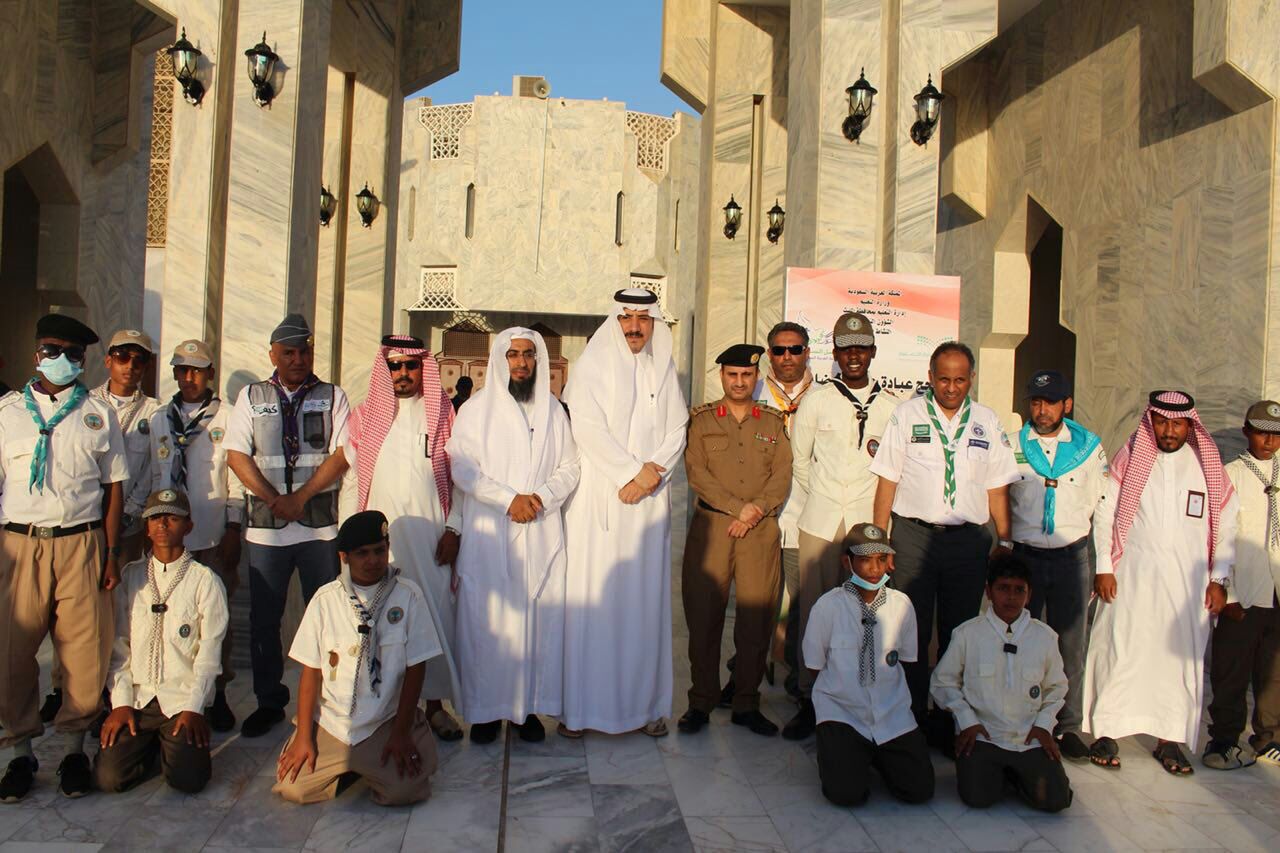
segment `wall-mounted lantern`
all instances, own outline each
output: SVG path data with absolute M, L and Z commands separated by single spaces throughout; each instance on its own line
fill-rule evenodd
M 327 227 L 330 223 L 336 210 L 336 198 L 327 186 L 322 186 L 320 197 L 320 222 L 322 226 Z
M 733 240 L 741 224 L 742 208 L 736 202 L 732 194 L 729 203 L 723 208 L 725 221 L 723 232 L 727 239 Z
M 918 145 L 925 146 L 934 133 L 940 116 L 941 102 L 945 99 L 945 95 L 934 86 L 930 74 L 926 86 L 918 93 L 914 97 L 917 120 L 911 127 L 910 134 L 913 141 Z
M 850 141 L 858 142 L 861 134 L 873 108 L 873 100 L 877 90 L 865 79 L 865 67 L 856 82 L 846 89 L 849 103 L 849 114 L 844 120 L 842 126 L 843 135 Z
M 199 58 L 203 53 L 188 41 L 183 27 L 179 40 L 165 50 L 172 62 L 174 77 L 182 87 L 184 99 L 194 106 L 201 102 L 205 89 L 196 76 Z
M 361 191 L 356 194 L 356 203 L 363 227 L 369 228 L 376 217 L 379 206 L 379 200 L 369 188 L 367 182 Z
M 776 244 L 783 232 L 785 220 L 785 211 L 780 205 L 776 199 L 775 204 L 767 213 L 769 225 L 767 232 L 767 239 L 772 243 Z
M 264 30 L 261 42 L 245 51 L 248 65 L 248 76 L 254 88 L 253 99 L 259 107 L 269 106 L 276 94 L 271 82 L 276 64 L 280 58 L 266 42 L 266 34 Z

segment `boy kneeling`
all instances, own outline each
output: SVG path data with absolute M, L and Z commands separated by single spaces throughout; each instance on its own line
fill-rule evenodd
M 352 515 L 339 530 L 337 546 L 346 571 L 314 594 L 297 631 L 289 656 L 302 664 L 295 731 L 280 755 L 274 792 L 295 803 L 313 803 L 336 797 L 341 775 L 355 772 L 369 784 L 373 801 L 382 805 L 402 805 L 426 800 L 430 794 L 429 777 L 438 766 L 433 734 L 417 702 L 422 690 L 426 661 L 443 652 L 420 588 L 389 565 L 388 519 L 378 510 Z
M 99 752 L 94 763 L 94 782 L 100 790 L 117 793 L 133 787 L 153 773 L 157 760 L 167 784 L 188 794 L 201 791 L 211 778 L 210 728 L 202 713 L 213 697 L 216 676 L 221 672 L 221 646 L 229 622 L 224 584 L 214 571 L 193 559 L 184 547 L 184 537 L 192 530 L 188 498 L 176 490 L 166 489 L 150 494 L 142 514 L 146 533 L 152 544 L 152 554 L 126 566 L 114 595 L 116 633 L 108 678 L 113 709 L 101 727 Z
M 994 556 L 989 563 L 986 593 L 992 607 L 954 629 L 949 647 L 931 676 L 931 694 L 936 704 L 954 715 L 958 732 L 955 742 L 958 793 L 967 805 L 981 809 L 1000 801 L 1006 777 L 1012 782 L 1022 799 L 1031 807 L 1048 812 L 1062 811 L 1072 803 L 1072 793 L 1052 731 L 1068 688 L 1055 632 L 1025 610 L 1030 594 L 1030 571 L 1026 564 L 1014 555 Z
M 813 606 L 803 641 L 803 654 L 815 678 L 812 698 L 816 716 L 817 757 L 824 797 L 840 806 L 860 805 L 867 799 L 870 770 L 874 766 L 895 798 L 911 803 L 921 803 L 933 797 L 935 781 L 925 739 L 912 713 L 910 695 L 901 664 L 917 660 L 916 624 L 912 604 L 905 594 L 885 587 L 890 557 L 894 552 L 883 529 L 869 523 L 855 525 L 844 539 L 841 561 L 850 578 L 840 587 L 827 592 Z

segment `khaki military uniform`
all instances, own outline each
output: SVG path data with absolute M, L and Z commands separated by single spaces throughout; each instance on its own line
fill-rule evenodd
M 777 515 L 791 488 L 791 451 L 781 412 L 754 404 L 741 423 L 730 412 L 724 399 L 692 409 L 685 458 L 688 481 L 697 498 L 684 552 L 682 594 L 688 629 L 692 684 L 689 694 L 689 707 L 709 713 L 716 705 L 720 694 L 719 676 L 720 646 L 731 581 L 736 584 L 735 644 L 736 654 L 734 712 L 758 709 L 760 685 L 774 624 L 780 580 L 780 537 Z M 729 528 L 746 503 L 755 503 L 766 515 L 742 540 L 730 537 Z

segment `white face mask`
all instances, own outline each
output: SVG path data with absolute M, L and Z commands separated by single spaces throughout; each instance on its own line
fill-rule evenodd
M 60 386 L 71 385 L 83 372 L 83 366 L 71 361 L 66 354 L 62 353 L 56 358 L 42 358 L 39 363 L 38 370 L 44 377 L 54 384 Z

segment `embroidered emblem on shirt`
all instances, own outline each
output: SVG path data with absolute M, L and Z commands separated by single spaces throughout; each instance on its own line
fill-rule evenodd
M 1027 460 L 1025 454 L 1020 451 L 1015 451 L 1015 461 L 1019 464 L 1027 464 Z
M 989 449 L 989 442 L 971 437 L 968 442 L 968 447 L 976 447 L 982 449 Z
M 927 435 L 913 435 L 911 438 L 911 443 L 931 443 L 931 436 Z
M 189 638 L 191 634 L 191 626 L 188 624 L 184 624 L 180 626 L 178 633 L 180 637 L 184 639 Z
M 89 413 L 84 416 L 83 421 L 86 427 L 96 431 L 101 429 L 104 425 L 103 419 L 97 413 Z
M 166 445 L 162 445 L 157 451 L 157 456 L 162 460 L 167 459 L 170 454 L 170 448 Z
M 983 438 L 985 435 L 985 431 L 983 427 L 979 424 L 975 424 L 972 428 L 972 435 L 978 438 Z
M 215 428 L 210 430 L 210 437 L 213 443 L 221 443 L 225 433 L 222 428 Z
M 1001 443 L 1007 448 L 1011 448 L 1011 444 L 1009 439 L 1007 435 L 1004 431 L 1001 431 Z
M 279 403 L 265 403 L 263 404 L 252 404 L 251 407 L 254 417 L 274 416 L 279 414 Z
M 139 432 L 145 435 L 149 435 L 150 429 L 149 424 L 149 420 L 145 419 L 141 419 L 138 423 L 138 432 Z
M 1041 691 L 1039 685 L 1032 685 L 1029 690 L 1029 694 L 1032 699 L 1036 699 L 1039 698 Z
M 403 619 L 404 611 L 399 607 L 393 607 L 388 610 L 387 619 L 390 624 L 396 624 Z
M 875 439 L 872 439 L 868 441 L 866 446 L 868 454 L 873 458 L 875 457 L 879 447 L 879 441 Z
M 914 424 L 912 427 L 912 436 L 929 436 L 929 424 Z
M 897 665 L 899 660 L 899 654 L 897 650 L 890 650 L 886 656 L 886 662 L 888 666 L 892 667 Z

